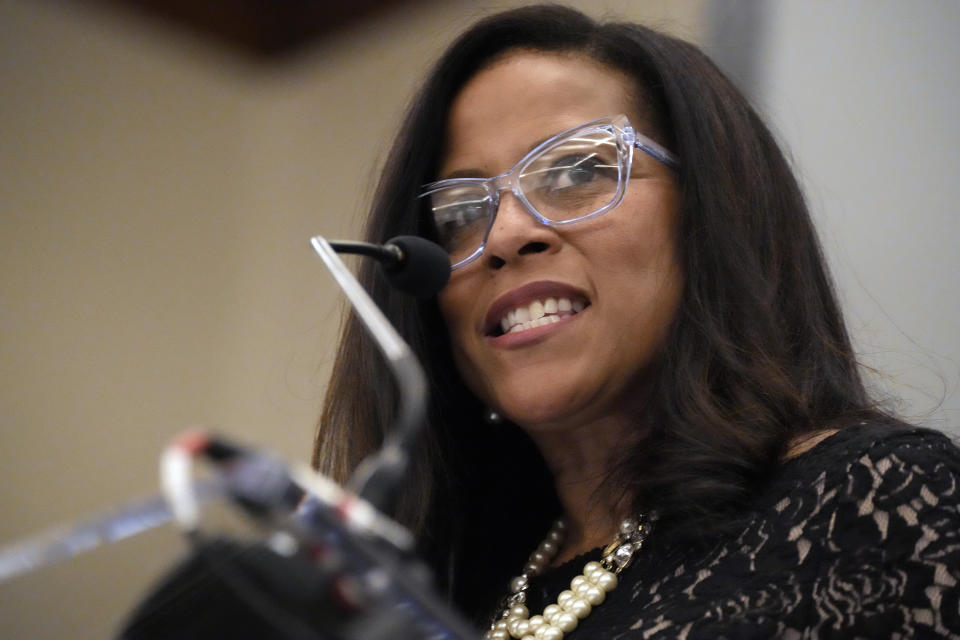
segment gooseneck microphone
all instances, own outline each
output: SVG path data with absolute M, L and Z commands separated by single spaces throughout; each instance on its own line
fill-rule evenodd
M 427 297 L 439 291 L 449 278 L 450 268 L 447 253 L 437 245 L 421 238 L 402 236 L 390 240 L 384 246 L 355 242 L 331 242 L 319 235 L 310 239 L 310 243 L 348 299 L 356 314 L 383 355 L 398 390 L 398 401 L 396 417 L 379 450 L 361 461 L 348 481 L 347 488 L 382 512 L 391 513 L 396 494 L 403 481 L 413 451 L 423 429 L 426 412 L 428 387 L 425 374 L 414 353 L 337 254 L 337 246 L 341 251 L 371 256 L 383 263 L 387 277 L 396 286 L 421 297 Z
M 424 238 L 413 236 L 398 236 L 381 245 L 363 242 L 334 240 L 328 242 L 335 252 L 362 255 L 374 258 L 381 264 L 387 280 L 397 289 L 418 298 L 428 298 L 434 296 L 446 285 L 450 275 L 450 264 L 448 254 L 442 247 Z

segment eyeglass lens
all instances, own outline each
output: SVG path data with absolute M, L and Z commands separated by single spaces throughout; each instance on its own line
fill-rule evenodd
M 611 204 L 617 195 L 621 176 L 622 157 L 615 134 L 606 128 L 590 130 L 559 140 L 517 166 L 519 191 L 533 209 L 545 219 L 555 222 L 568 221 L 587 216 Z M 469 183 L 454 183 L 430 194 L 430 204 L 440 242 L 448 251 L 453 264 L 470 256 L 483 243 L 492 218 L 496 211 L 498 196 L 486 181 Z

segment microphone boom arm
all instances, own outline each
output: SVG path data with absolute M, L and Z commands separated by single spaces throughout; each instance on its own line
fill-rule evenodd
M 393 495 L 409 464 L 409 454 L 422 428 L 426 409 L 427 386 L 425 374 L 414 354 L 337 254 L 333 247 L 342 243 L 327 241 L 323 236 L 314 236 L 310 241 L 312 246 L 345 294 L 363 324 L 384 356 L 399 391 L 398 415 L 380 450 L 362 461 L 347 483 L 347 488 L 380 510 L 389 513 Z M 378 257 L 366 251 L 350 251 Z
M 390 243 L 379 245 L 366 242 L 338 240 L 326 241 L 336 253 L 344 253 L 360 255 L 373 258 L 388 265 L 395 265 L 401 262 L 404 257 L 403 253 L 397 245 Z

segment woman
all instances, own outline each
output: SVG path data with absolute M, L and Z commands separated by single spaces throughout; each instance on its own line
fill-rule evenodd
M 391 291 L 372 268 L 361 272 L 365 284 L 422 360 L 433 389 L 426 443 L 395 515 L 415 531 L 454 603 L 491 629 L 490 638 L 959 637 L 960 525 L 960 454 L 939 434 L 908 428 L 876 409 L 866 393 L 802 195 L 779 147 L 742 96 L 696 47 L 633 24 L 598 24 L 570 9 L 546 5 L 494 15 L 471 28 L 443 55 L 418 96 L 393 147 L 368 223 L 367 239 L 378 242 L 398 234 L 420 234 L 446 246 L 454 266 L 450 282 L 434 301 L 415 302 Z M 341 480 L 380 440 L 394 412 L 375 350 L 354 319 L 347 322 L 318 435 L 314 464 Z

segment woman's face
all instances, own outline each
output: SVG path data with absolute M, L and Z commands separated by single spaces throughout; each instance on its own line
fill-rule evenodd
M 660 352 L 677 308 L 683 284 L 675 237 L 679 195 L 673 171 L 637 151 L 623 203 L 604 215 L 565 227 L 544 227 L 528 214 L 511 193 L 505 192 L 483 256 L 455 272 L 437 300 L 449 331 L 455 361 L 467 385 L 483 401 L 527 430 L 582 424 L 587 421 L 633 413 L 642 403 L 645 374 Z M 525 51 L 513 53 L 475 75 L 452 104 L 438 179 L 458 175 L 494 176 L 508 170 L 539 142 L 563 130 L 603 117 L 626 114 L 637 131 L 644 132 L 629 77 L 582 57 Z M 508 313 L 542 304 L 559 309 L 560 321 L 502 335 L 495 328 Z

